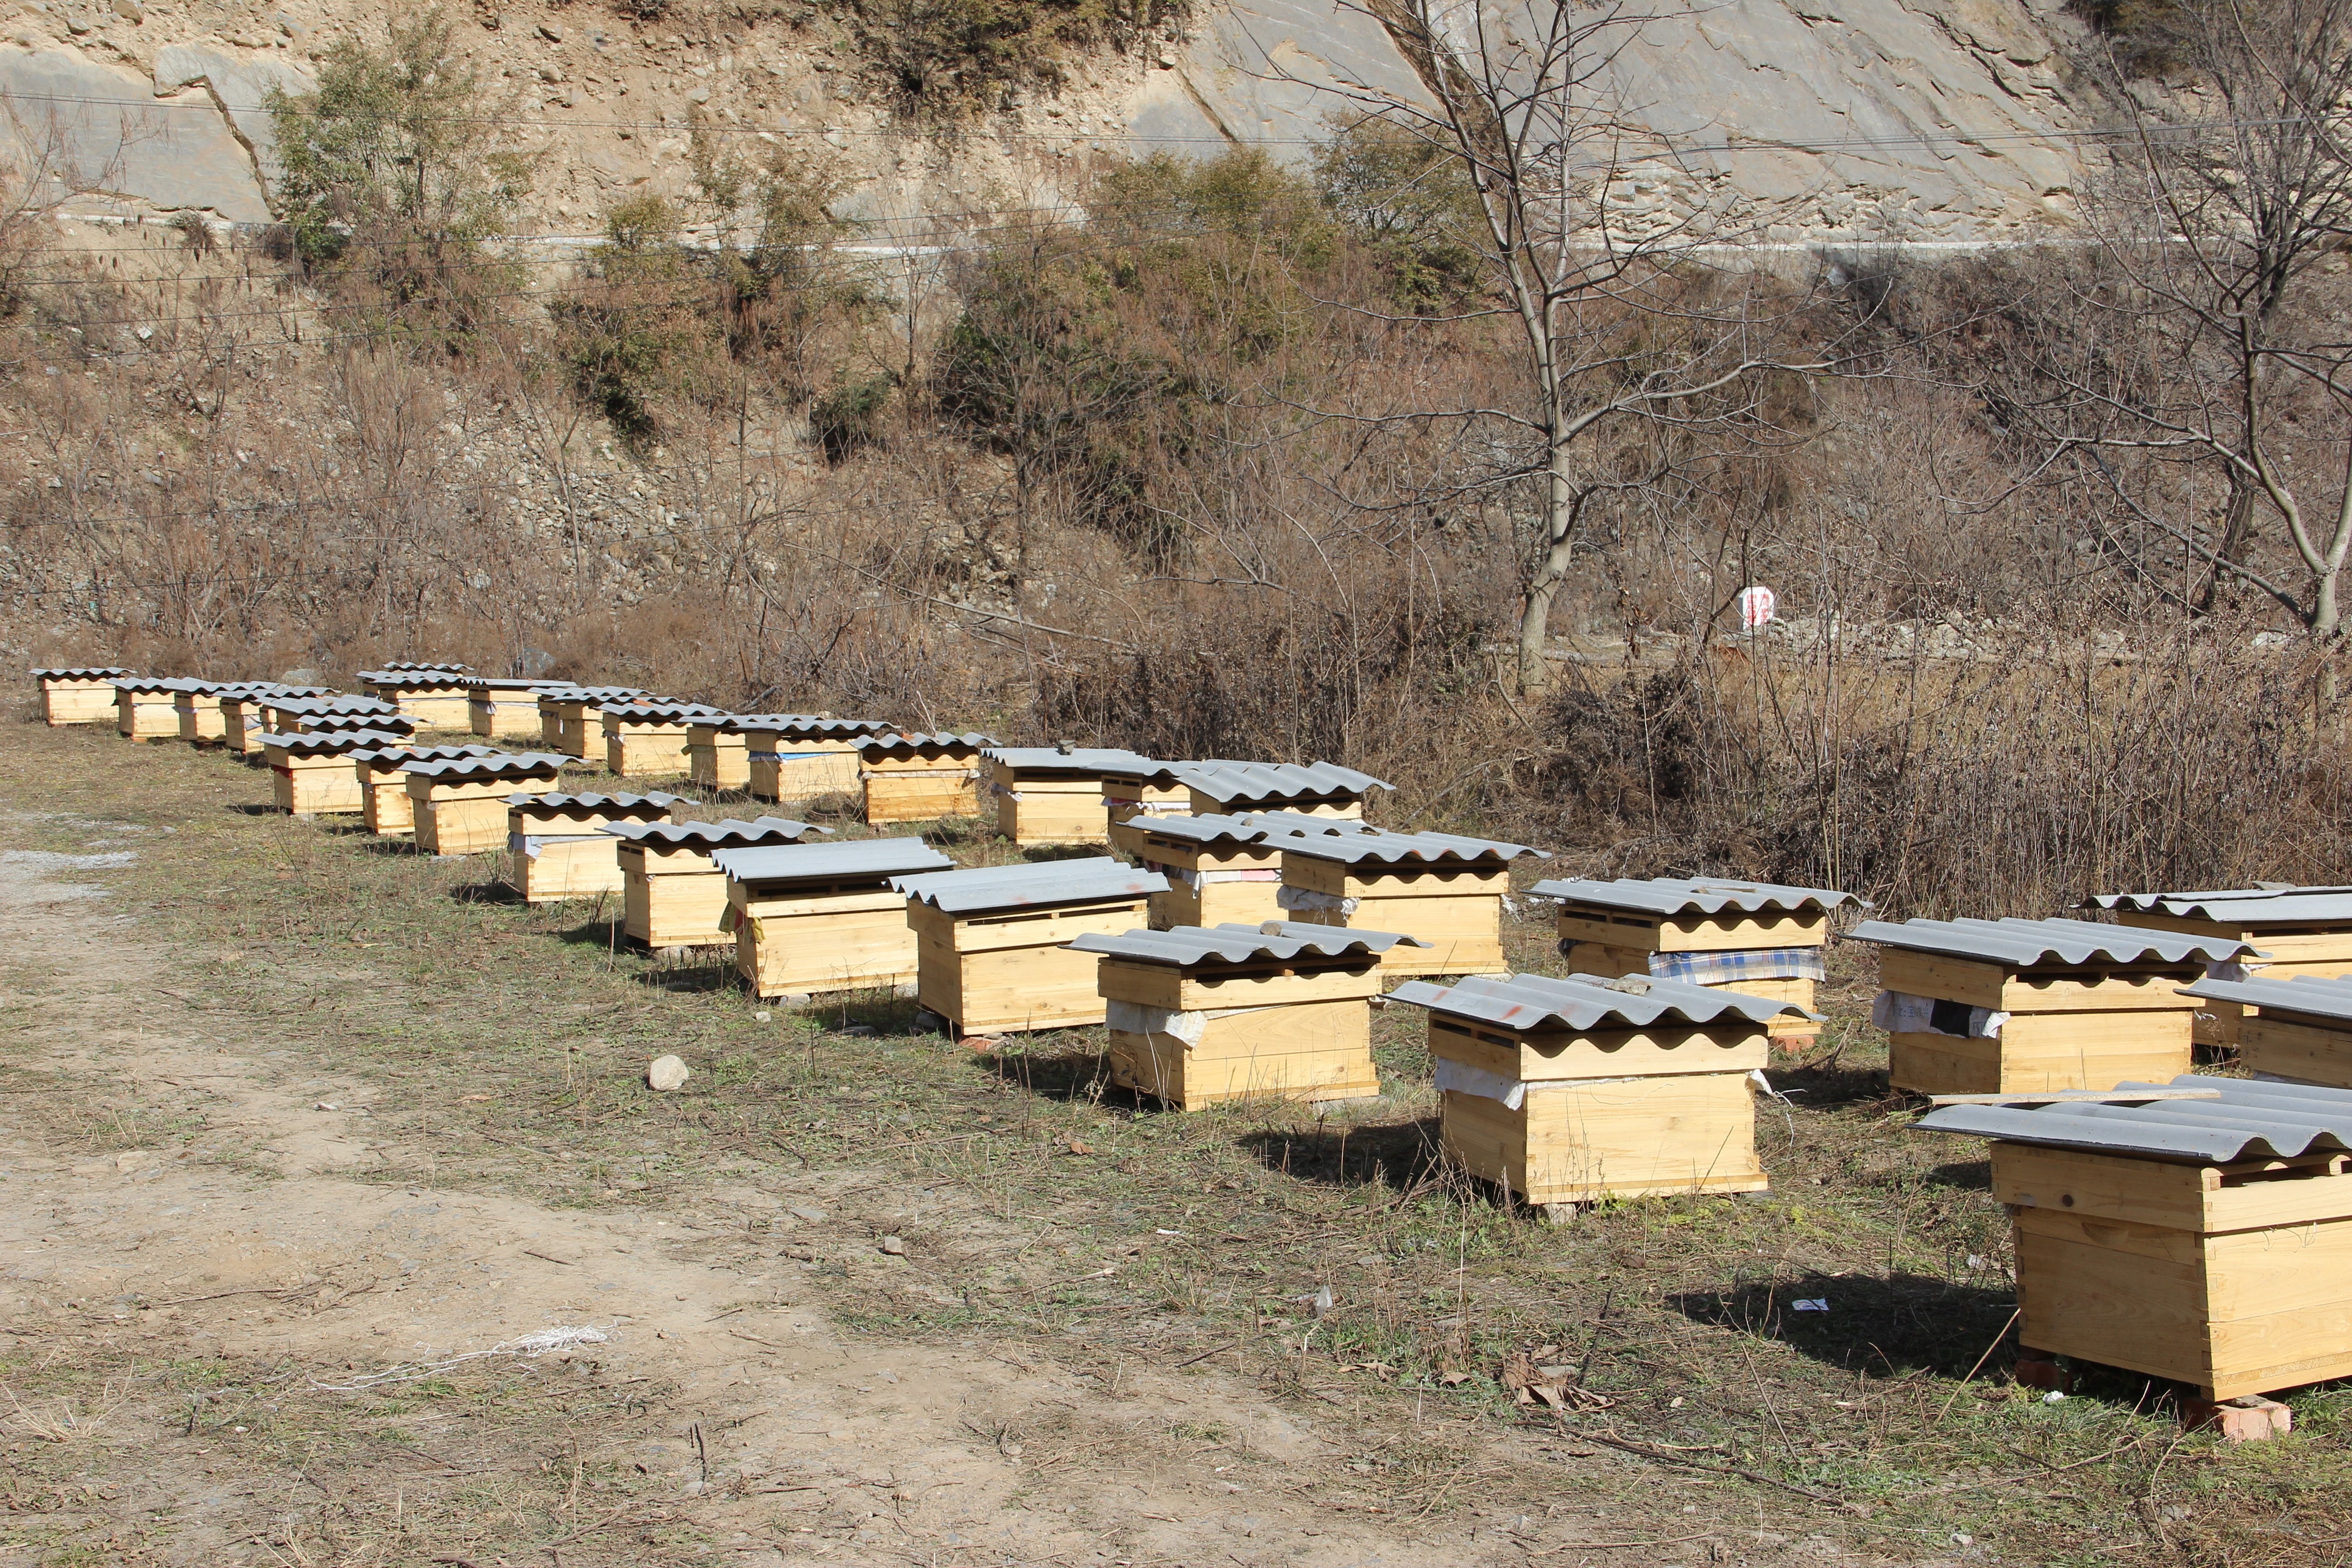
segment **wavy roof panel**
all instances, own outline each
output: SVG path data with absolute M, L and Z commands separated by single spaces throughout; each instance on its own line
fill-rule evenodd
M 2163 1100 L 2140 1103 L 2057 1103 L 2037 1108 L 2015 1106 L 1948 1106 L 1932 1110 L 1913 1124 L 1913 1130 L 1978 1136 L 2006 1142 L 2219 1163 L 2251 1158 L 2294 1158 L 2309 1153 L 2352 1149 L 2352 1090 L 2187 1074 L 2162 1084 L 2134 1082 L 2116 1086 L 2119 1096 L 2134 1089 L 2197 1089 L 2216 1091 L 2212 1099 Z
M 2228 961 L 2248 951 L 2246 944 L 2235 940 L 2075 920 L 2009 918 L 2000 920 L 1864 921 L 1849 932 L 1851 939 L 1908 950 L 2023 967 L 2052 963 L 2080 965 L 2099 962 L 2121 964 Z
M 1404 934 L 1272 920 L 1260 925 L 1229 922 L 1213 927 L 1179 927 L 1165 931 L 1134 930 L 1117 934 L 1087 933 L 1066 944 L 1070 949 L 1135 961 L 1183 967 L 1213 963 L 1282 962 L 1306 956 L 1336 958 L 1360 955 L 1375 957 L 1400 944 L 1425 947 L 1433 944 Z
M 1055 907 L 1135 897 L 1168 889 L 1165 876 L 1143 870 L 1109 857 L 1016 864 L 894 878 L 891 885 L 913 900 L 953 915 L 1016 908 Z
M 1693 879 L 1655 878 L 1611 879 L 1556 879 L 1536 883 L 1531 892 L 1561 900 L 1666 916 L 1692 914 L 1833 911 L 1849 904 L 1868 908 L 1867 902 L 1840 890 L 1723 879 Z
M 1664 1020 L 1705 1025 L 1730 1016 L 1759 1025 L 1784 1014 L 1806 1015 L 1795 1005 L 1729 991 L 1643 976 L 1615 978 L 1581 974 L 1561 978 L 1526 974 L 1473 977 L 1447 985 L 1409 981 L 1389 993 L 1390 999 L 1425 1007 L 1433 1012 L 1518 1031 L 1557 1028 L 1585 1031 L 1606 1027 L 1641 1028 Z

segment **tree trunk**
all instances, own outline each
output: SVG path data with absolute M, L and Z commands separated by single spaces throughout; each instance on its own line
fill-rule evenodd
M 1568 453 L 1556 440 L 1549 477 L 1548 504 L 1544 520 L 1544 548 L 1530 574 L 1523 597 L 1519 630 L 1519 684 L 1522 694 L 1538 694 L 1549 688 L 1551 677 L 1545 653 L 1549 615 L 1570 563 L 1580 506 L 1575 488 L 1566 469 Z

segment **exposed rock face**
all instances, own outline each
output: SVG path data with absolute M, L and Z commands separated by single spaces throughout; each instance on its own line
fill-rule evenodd
M 850 209 L 881 223 L 877 240 L 937 238 L 940 215 L 1068 204 L 1090 157 L 1159 150 L 1205 156 L 1231 144 L 1258 144 L 1294 163 L 1363 96 L 1422 97 L 1421 82 L 1377 20 L 1336 0 L 1202 0 L 1187 36 L 1086 61 L 1065 86 L 950 138 L 901 126 L 815 32 L 719 16 L 635 23 L 601 10 L 478 6 L 483 26 L 463 33 L 520 135 L 543 160 L 536 208 L 517 221 L 533 234 L 591 234 L 603 209 L 635 189 L 683 190 L 688 115 L 703 115 L 724 132 L 832 160 L 860 183 Z M 1658 14 L 1618 65 L 1614 92 L 1629 114 L 1678 143 L 1673 164 L 1626 186 L 1620 206 L 1636 223 L 1648 204 L 1664 218 L 1676 186 L 1726 189 L 1777 205 L 1781 239 L 2000 239 L 2067 220 L 2078 170 L 2066 131 L 2080 122 L 2061 68 L 2056 0 L 1723 0 L 1686 12 L 1674 0 L 1640 0 Z M 267 89 L 307 87 L 326 36 L 377 21 L 377 9 L 338 0 L 265 12 L 233 0 L 142 5 L 140 0 L 37 0 L 0 48 L 0 87 L 38 142 L 50 117 L 77 165 L 123 211 L 199 211 L 239 224 L 268 220 Z

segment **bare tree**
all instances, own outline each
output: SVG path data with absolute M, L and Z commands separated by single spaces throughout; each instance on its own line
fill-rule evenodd
M 1475 220 L 1464 237 L 1482 260 L 1484 300 L 1470 307 L 1514 319 L 1527 396 L 1517 406 L 1394 414 L 1503 426 L 1475 486 L 1536 489 L 1517 601 L 1518 682 L 1524 690 L 1548 686 L 1547 623 L 1596 509 L 1652 488 L 1711 448 L 1709 437 L 1771 436 L 1758 396 L 1768 372 L 1828 369 L 1822 353 L 1776 353 L 1776 331 L 1791 321 L 1787 305 L 1767 304 L 1757 275 L 1736 277 L 1711 265 L 1706 251 L 1735 246 L 1762 227 L 1762 212 L 1717 201 L 1670 138 L 1642 124 L 1619 87 L 1649 15 L 1625 4 L 1566 5 L 1542 0 L 1386 0 L 1369 8 L 1418 69 L 1426 98 L 1352 90 L 1360 106 L 1394 131 L 1440 152 L 1469 183 Z M 1633 440 L 1615 438 L 1629 423 L 1647 427 Z
M 2031 362 L 2032 381 L 2008 388 L 2022 426 L 2042 441 L 2042 463 L 2063 461 L 2113 497 L 2126 521 L 2185 548 L 2201 563 L 2206 606 L 2217 584 L 2239 583 L 2270 597 L 2316 639 L 2332 643 L 2344 630 L 2339 583 L 2352 542 L 2352 338 L 2344 329 L 2343 250 L 2352 240 L 2352 149 L 2346 115 L 2352 95 L 2352 0 L 2180 0 L 2152 11 L 2135 41 L 2205 87 L 2195 96 L 2162 91 L 2116 68 L 2114 89 L 2134 110 L 2135 135 L 2119 152 L 2116 186 L 2094 207 L 2097 256 L 2072 282 L 2073 331 L 2046 335 Z

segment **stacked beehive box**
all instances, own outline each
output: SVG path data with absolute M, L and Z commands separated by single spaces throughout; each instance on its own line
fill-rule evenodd
M 2253 1397 L 2352 1373 L 2352 1091 L 2183 1075 L 2161 1084 L 2122 1085 L 2098 1103 L 1958 1105 L 1935 1110 L 1914 1124 L 1916 1130 L 1990 1139 L 1992 1195 L 2011 1209 L 2014 1239 L 2020 1341 L 2030 1355 L 2074 1357 L 2189 1384 L 2200 1397 L 2183 1405 L 2190 1419 L 2221 1419 L 2232 1436 L 2270 1436 L 2287 1413 Z
M 1112 846 L 1168 879 L 1168 889 L 1150 897 L 1150 925 L 1161 931 L 1181 926 L 1211 927 L 1237 923 L 1254 926 L 1289 918 L 1279 903 L 1282 842 L 1303 834 L 1365 831 L 1358 820 L 1271 813 L 1243 816 L 1202 815 L 1184 816 L 1131 816 L 1109 827 Z
M 469 694 L 465 681 L 470 671 L 459 664 L 437 665 L 396 660 L 377 670 L 359 672 L 356 679 L 368 694 L 394 704 L 400 713 L 415 721 L 421 730 L 466 732 L 470 727 Z
M 370 833 L 382 837 L 407 836 L 414 832 L 414 820 L 404 766 L 411 761 L 435 761 L 499 755 L 495 748 L 477 743 L 430 745 L 405 742 L 352 752 L 349 756 L 362 795 L 363 821 Z
M 513 795 L 507 802 L 510 870 L 509 881 L 527 903 L 543 903 L 625 891 L 625 882 L 619 862 L 620 839 L 602 830 L 611 824 L 672 822 L 684 799 L 666 794 L 629 795 L 547 793 Z
M 1864 921 L 1851 935 L 1881 947 L 1881 991 L 1873 1019 L 1890 1035 L 1890 1085 L 1927 1095 L 2108 1089 L 2122 1081 L 2170 1078 L 2191 1065 L 2191 1016 L 2199 1003 L 2179 988 L 2204 977 L 2208 965 L 2239 959 L 2246 944 L 2229 939 L 2064 920 Z
M 1099 792 L 1108 828 L 1113 828 L 1139 815 L 1174 816 L 1189 811 L 1189 794 L 1175 773 L 1184 764 L 1132 755 L 1132 762 L 1106 770 L 1100 777 Z
M 316 728 L 349 727 L 355 722 L 381 722 L 387 728 L 408 732 L 414 729 L 414 722 L 400 716 L 393 704 L 370 697 L 281 689 L 263 695 L 257 707 L 266 731 L 281 733 L 302 733 Z
M 747 747 L 748 791 L 756 797 L 775 802 L 803 801 L 835 793 L 859 791 L 858 744 L 863 738 L 888 730 L 885 721 L 787 714 L 764 716 L 739 721 Z
M 688 774 L 689 781 L 713 790 L 747 790 L 750 780 L 748 745 L 740 724 L 773 716 L 722 714 L 691 720 L 688 724 Z
M 421 851 L 436 855 L 468 855 L 503 849 L 507 844 L 507 801 L 513 794 L 550 792 L 571 759 L 550 752 L 493 752 L 484 755 L 430 759 L 403 763 L 415 841 Z
M 1381 990 L 1381 954 L 1412 938 L 1389 933 L 1273 921 L 1078 936 L 1069 946 L 1097 956 L 1097 986 L 1106 1004 L 1113 1080 L 1184 1110 L 1245 1097 L 1325 1101 L 1377 1096 L 1381 1089 L 1370 1054 L 1370 999 Z
M 2259 1079 L 2352 1089 L 2352 979 L 2312 974 L 2277 978 L 2263 973 L 2242 981 L 2210 977 L 2183 987 L 2183 994 L 2228 1007 L 2239 1065 Z
M 1391 948 L 1381 962 L 1390 975 L 1500 973 L 1507 967 L 1502 948 L 1503 898 L 1509 890 L 1509 866 L 1514 859 L 1542 853 L 1528 846 L 1435 833 L 1392 833 L 1369 827 L 1360 832 L 1296 836 L 1283 841 L 1278 903 L 1293 919 L 1309 922 L 1403 932 L 1422 939 L 1425 946 Z
M 2237 969 L 2227 969 L 2221 978 L 2238 978 L 2248 973 L 2279 980 L 2300 975 L 2352 976 L 2352 887 L 2268 885 L 2219 891 L 2102 895 L 2090 900 L 2090 907 L 2113 911 L 2121 924 L 2193 934 L 2237 938 L 2253 949 Z M 2239 1005 L 2210 994 L 2195 1016 L 2194 1037 L 2200 1044 L 2223 1048 L 2237 1044 Z
M 222 718 L 222 744 L 232 752 L 247 756 L 249 761 L 257 761 L 260 754 L 257 738 L 261 733 L 292 731 L 292 723 L 273 723 L 270 715 L 271 705 L 297 700 L 323 698 L 331 695 L 326 688 L 285 686 L 273 683 L 257 683 L 252 689 L 236 689 L 222 691 L 218 699 Z
M 997 831 L 1019 846 L 1108 843 L 1108 818 L 1103 784 L 1106 777 L 1148 776 L 1157 766 L 1148 758 L 1122 750 L 1082 748 L 998 748 L 984 750 L 983 785 L 993 805 Z
M 615 775 L 673 778 L 687 774 L 691 725 L 696 720 L 725 718 L 718 710 L 698 704 L 677 702 L 627 702 L 604 707 L 601 722 L 605 769 Z
M 197 679 L 187 682 L 174 694 L 175 728 L 179 739 L 193 744 L 216 743 L 225 740 L 226 729 L 221 704 L 224 697 L 253 690 L 252 683 L 229 683 Z
M 950 868 L 953 862 L 916 837 L 900 837 L 832 844 L 808 844 L 714 850 L 711 861 L 727 878 L 728 911 L 721 924 L 733 928 L 739 971 L 754 994 L 763 998 L 802 997 L 865 987 L 902 984 L 916 980 L 919 965 L 917 937 L 908 922 L 907 898 L 890 885 L 893 877 Z
M 982 749 L 994 745 L 993 738 L 981 733 L 933 734 L 892 732 L 860 739 L 857 754 L 865 800 L 865 821 L 874 826 L 980 815 L 978 785 Z
M 263 759 L 272 773 L 276 805 L 280 811 L 304 817 L 323 814 L 362 813 L 367 800 L 352 760 L 355 753 L 404 743 L 405 734 L 362 730 L 312 733 L 264 732 L 257 738 Z
M 1177 764 L 1173 778 L 1186 792 L 1186 809 L 1195 815 L 1238 815 L 1276 812 L 1314 816 L 1356 819 L 1362 818 L 1367 797 L 1372 790 L 1393 790 L 1392 784 L 1359 771 L 1320 762 L 1306 764 L 1234 762 L 1205 762 Z
M 118 733 L 135 742 L 143 743 L 178 737 L 177 695 L 194 683 L 178 678 L 126 676 L 111 679 Z
M 624 931 L 655 952 L 721 945 L 733 939 L 722 923 L 729 908 L 728 879 L 711 859 L 717 850 L 801 843 L 829 831 L 792 818 L 764 817 L 670 824 L 613 823 L 603 830 L 621 839 L 618 855 L 624 877 Z
M 1531 891 L 1561 901 L 1558 930 L 1561 952 L 1573 971 L 1602 974 L 1641 973 L 1782 1000 L 1805 1011 L 1774 1019 L 1770 1033 L 1784 1050 L 1802 1048 L 1817 1040 L 1820 1022 L 1813 1011 L 1833 913 L 1859 900 L 1837 890 L 1762 883 L 1656 878 L 1602 880 L 1574 879 L 1538 882 Z
M 477 675 L 465 678 L 468 706 L 467 726 L 472 733 L 489 739 L 540 740 L 543 729 L 538 700 L 541 691 L 565 688 L 571 683 Z
M 604 742 L 603 711 L 608 706 L 642 700 L 648 696 L 644 690 L 615 686 L 563 685 L 541 689 L 537 695 L 541 743 L 545 749 L 583 760 L 600 753 Z
M 413 738 L 416 729 L 415 721 L 397 713 L 331 711 L 306 713 L 297 716 L 289 728 L 290 732 L 301 734 L 335 734 L 363 731 L 393 735 L 404 739 Z
M 906 918 L 918 936 L 919 1000 L 960 1034 L 985 1035 L 1067 1027 L 1105 1022 L 1108 1009 L 1096 983 L 1096 958 L 1066 945 L 1082 934 L 1122 932 L 1145 924 L 1149 895 L 1166 889 L 1166 879 L 1107 858 L 946 871 L 897 878 L 892 884 L 908 899 Z
M 115 719 L 117 709 L 116 679 L 131 677 L 133 672 L 121 667 L 58 667 L 35 668 L 30 672 L 38 689 L 43 721 L 51 726 L 106 723 Z
M 1769 1184 L 1755 1152 L 1753 1076 L 1769 1059 L 1768 1021 L 1790 1010 L 1789 1004 L 1668 981 L 1578 974 L 1560 979 L 1524 973 L 1468 979 L 1446 987 L 1416 981 L 1397 987 L 1389 998 L 1429 1009 L 1429 1044 L 1442 1100 L 1442 1146 L 1472 1174 L 1504 1186 L 1533 1205 L 1569 1205 L 1615 1197 L 1761 1191 Z

